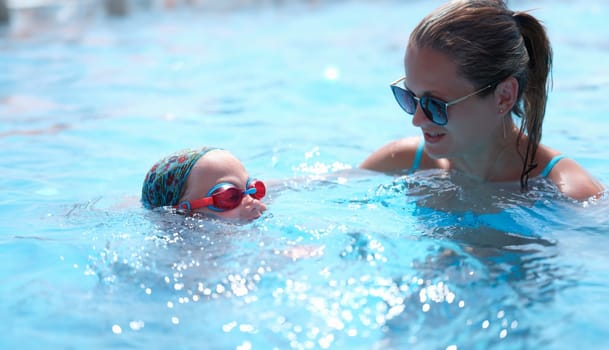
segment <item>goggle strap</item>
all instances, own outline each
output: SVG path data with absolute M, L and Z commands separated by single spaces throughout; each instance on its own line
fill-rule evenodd
M 209 205 L 207 208 L 212 211 L 218 212 L 222 212 L 226 211 L 225 209 L 221 209 L 216 207 L 212 205 Z
M 192 207 L 197 208 L 205 207 L 213 205 L 213 198 L 211 197 L 205 197 L 207 198 L 198 199 L 190 201 L 185 201 L 180 203 L 176 206 L 174 206 L 174 208 L 184 210 L 191 210 Z
M 206 195 L 206 197 L 212 196 L 215 191 L 222 188 L 228 188 L 233 187 L 235 186 L 229 183 L 223 182 L 224 183 L 219 183 L 214 186 L 210 189 Z

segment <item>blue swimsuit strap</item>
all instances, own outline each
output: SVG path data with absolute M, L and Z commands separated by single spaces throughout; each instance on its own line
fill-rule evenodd
M 563 154 L 553 157 L 543 170 L 540 176 L 544 178 L 547 177 L 552 170 L 556 163 L 562 159 L 565 158 L 565 155 L 561 155 Z
M 423 153 L 424 145 L 424 141 L 420 141 L 416 151 L 414 160 L 412 166 L 409 171 L 409 173 L 412 173 L 419 169 Z

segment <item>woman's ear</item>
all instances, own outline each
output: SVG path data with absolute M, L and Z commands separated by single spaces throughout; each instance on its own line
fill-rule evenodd
M 515 77 L 510 76 L 499 83 L 496 88 L 494 92 L 497 109 L 497 113 L 503 115 L 512 110 L 517 100 L 518 96 L 518 82 Z

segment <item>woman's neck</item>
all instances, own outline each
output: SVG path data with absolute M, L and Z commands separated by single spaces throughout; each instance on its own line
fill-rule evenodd
M 526 147 L 526 136 L 522 135 L 511 120 L 505 124 L 505 130 L 500 130 L 493 135 L 486 147 L 481 147 L 467 154 L 449 159 L 450 167 L 463 172 L 471 177 L 483 181 L 498 182 L 519 181 L 522 168 L 523 160 L 518 148 Z

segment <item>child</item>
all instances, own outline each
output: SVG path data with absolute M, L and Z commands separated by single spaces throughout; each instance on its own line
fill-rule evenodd
M 188 213 L 200 213 L 226 219 L 235 219 L 245 221 L 251 221 L 259 218 L 266 209 L 266 205 L 260 201 L 266 193 L 266 187 L 262 181 L 250 178 L 242 163 L 229 152 L 221 149 L 211 148 L 203 148 L 191 150 L 183 150 L 166 157 L 157 162 L 147 173 L 143 183 L 141 201 L 146 208 L 169 207 Z

